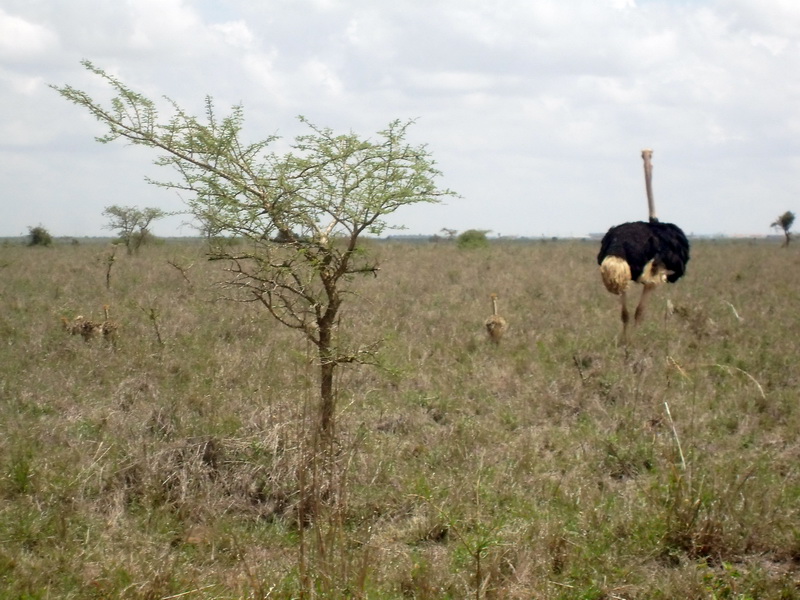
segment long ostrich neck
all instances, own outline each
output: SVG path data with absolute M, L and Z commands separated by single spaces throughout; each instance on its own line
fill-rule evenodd
M 491 301 L 492 299 L 492 303 L 493 315 L 496 317 L 498 313 L 497 308 L 497 298 L 496 296 L 492 296 Z
M 649 216 L 649 221 L 654 222 L 658 221 L 656 214 L 652 186 L 652 167 L 651 160 L 653 151 L 648 149 L 642 150 L 642 156 L 644 163 L 645 179 Z

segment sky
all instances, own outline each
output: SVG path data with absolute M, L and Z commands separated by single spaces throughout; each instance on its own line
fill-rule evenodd
M 659 219 L 677 224 L 689 235 L 766 235 L 779 214 L 800 208 L 800 2 L 793 0 L 273 0 L 0 0 L 0 236 L 26 235 L 30 227 L 43 226 L 54 236 L 111 236 L 103 209 L 115 205 L 184 212 L 186 197 L 147 183 L 145 178 L 174 179 L 148 148 L 94 141 L 105 130 L 87 112 L 63 99 L 49 86 L 69 84 L 102 99 L 108 88 L 79 64 L 85 58 L 150 98 L 170 97 L 189 112 L 202 116 L 204 99 L 210 95 L 221 112 L 242 104 L 246 121 L 244 134 L 250 142 L 277 135 L 288 141 L 304 131 L 299 115 L 322 127 L 369 138 L 395 120 L 415 119 L 407 137 L 413 144 L 426 144 L 442 174 L 438 184 L 459 194 L 441 204 L 423 204 L 400 208 L 389 221 L 404 234 L 433 235 L 443 230 L 487 229 L 490 236 L 576 237 L 605 231 L 615 224 L 648 218 L 641 149 L 653 148 L 653 187 Z M 152 233 L 159 236 L 198 235 L 187 215 L 177 215 L 155 222 Z

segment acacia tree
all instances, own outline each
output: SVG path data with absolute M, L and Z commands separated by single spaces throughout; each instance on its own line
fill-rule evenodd
M 790 230 L 795 220 L 795 213 L 788 211 L 776 218 L 776 221 L 771 224 L 771 227 L 780 229 L 783 231 L 785 238 L 783 245 L 788 247 L 791 238 L 791 234 Z
M 139 249 L 150 237 L 150 226 L 153 221 L 168 216 L 166 212 L 157 208 L 141 208 L 113 205 L 104 209 L 103 213 L 109 220 L 108 229 L 117 231 L 121 241 L 125 244 L 128 254 L 138 253 Z
M 225 282 L 233 299 L 260 302 L 277 321 L 297 331 L 316 346 L 319 371 L 318 433 L 332 433 L 336 401 L 334 379 L 338 367 L 351 362 L 370 362 L 374 357 L 374 343 L 348 349 L 337 335 L 341 308 L 350 281 L 358 275 L 379 273 L 377 263 L 356 244 L 363 234 L 379 235 L 389 227 L 386 217 L 405 205 L 434 202 L 454 192 L 439 188 L 434 181 L 440 174 L 427 148 L 405 142 L 409 122 L 392 121 L 374 142 L 351 133 L 337 135 L 300 117 L 310 132 L 296 137 L 288 154 L 268 151 L 276 136 L 250 144 L 242 140 L 243 108 L 235 105 L 227 116 L 218 117 L 211 98 L 206 98 L 204 120 L 190 115 L 168 98 L 173 114 L 162 122 L 155 103 L 86 60 L 83 67 L 105 80 L 115 94 L 108 107 L 93 100 L 88 94 L 70 86 L 54 87 L 63 97 L 92 113 L 109 131 L 97 141 L 106 142 L 122 139 L 160 151 L 156 164 L 173 168 L 179 175 L 178 181 L 150 183 L 187 192 L 190 213 L 197 218 L 210 241 L 209 259 L 227 261 Z M 245 242 L 233 245 L 225 241 L 231 235 Z

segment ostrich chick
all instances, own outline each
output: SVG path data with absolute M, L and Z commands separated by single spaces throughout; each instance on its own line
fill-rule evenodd
M 485 326 L 488 334 L 492 342 L 498 344 L 508 328 L 507 322 L 502 316 L 498 315 L 497 304 L 497 294 L 493 293 L 490 296 L 492 304 L 492 314 L 485 322 Z
M 98 334 L 102 332 L 102 324 L 86 319 L 82 314 L 70 321 L 65 317 L 61 318 L 64 329 L 72 335 L 81 335 L 86 342 L 88 342 Z
M 103 338 L 114 346 L 116 345 L 116 339 L 119 326 L 117 322 L 110 319 L 109 312 L 109 305 L 103 305 L 105 319 L 101 325 Z

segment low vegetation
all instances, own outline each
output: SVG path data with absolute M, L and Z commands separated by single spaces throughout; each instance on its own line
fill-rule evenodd
M 601 286 L 595 261 L 596 242 L 491 242 L 487 248 L 464 251 L 455 244 L 403 244 L 366 240 L 380 267 L 377 277 L 356 281 L 339 334 L 345 339 L 381 339 L 380 368 L 356 366 L 338 373 L 336 438 L 323 449 L 312 445 L 317 384 L 316 350 L 253 303 L 218 301 L 221 263 L 206 260 L 199 240 L 142 247 L 139 257 L 117 256 L 109 278 L 112 247 L 99 242 L 64 246 L 46 255 L 19 244 L 0 246 L 0 337 L 0 598 L 362 598 L 379 599 L 800 598 L 800 422 L 797 317 L 800 253 L 766 242 L 696 241 L 686 279 L 655 294 L 647 322 L 634 332 L 628 348 L 617 346 L 618 302 Z M 104 305 L 117 327 L 115 345 L 66 333 L 61 319 L 108 320 Z M 499 293 L 508 329 L 499 344 L 491 343 L 484 328 L 488 293 Z M 325 468 L 317 472 L 313 454 L 326 456 Z
M 28 244 L 30 246 L 51 246 L 53 242 L 52 236 L 47 229 L 40 225 L 35 227 L 29 227 Z
M 488 247 L 489 243 L 487 236 L 488 231 L 471 229 L 463 232 L 457 237 L 457 244 L 460 249 L 475 249 Z

